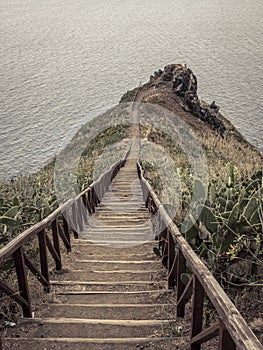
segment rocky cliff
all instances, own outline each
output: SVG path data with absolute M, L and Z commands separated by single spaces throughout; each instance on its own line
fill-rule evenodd
M 197 91 L 197 78 L 189 68 L 180 64 L 172 64 L 165 67 L 164 66 L 164 70 L 160 70 L 154 73 L 150 78 L 150 85 L 157 87 L 155 88 L 169 87 L 174 95 L 178 97 L 181 105 L 186 111 L 190 112 L 197 117 L 202 120 L 209 124 L 213 129 L 218 131 L 223 138 L 226 128 L 223 122 L 218 116 L 219 108 L 214 101 L 209 105 L 203 102 L 198 98 Z

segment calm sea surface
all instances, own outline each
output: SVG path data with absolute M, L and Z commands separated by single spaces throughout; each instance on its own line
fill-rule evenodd
M 147 80 L 150 74 L 169 63 L 185 63 L 198 75 L 199 97 L 210 102 L 214 100 L 221 106 L 221 110 L 252 144 L 263 152 L 262 102 L 263 86 L 262 73 L 263 51 L 262 45 L 263 29 L 263 0 L 257 0 L 99 0 L 0 0 L 0 180 L 21 173 L 31 173 L 42 166 L 61 150 L 83 124 L 117 103 L 124 92 Z

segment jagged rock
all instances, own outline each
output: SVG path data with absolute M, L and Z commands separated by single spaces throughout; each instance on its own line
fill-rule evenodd
M 202 120 L 208 123 L 213 129 L 218 131 L 222 137 L 226 129 L 222 121 L 218 118 L 217 114 L 219 109 L 214 100 L 210 105 L 203 105 L 199 99 L 197 93 L 197 78 L 189 68 L 180 64 L 172 64 L 164 67 L 164 71 L 160 70 L 153 75 L 150 79 L 150 83 L 154 83 L 157 87 L 160 83 L 164 83 L 170 86 L 174 94 L 181 98 L 181 105 L 186 111 L 190 112 Z
M 215 104 L 215 101 L 213 101 L 210 105 L 210 109 L 212 109 L 217 113 L 218 112 L 220 107 Z

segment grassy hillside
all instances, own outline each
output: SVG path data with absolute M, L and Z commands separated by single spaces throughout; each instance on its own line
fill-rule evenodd
M 38 172 L 27 177 L 21 175 L 11 181 L 0 181 L 0 248 L 8 242 L 19 233 L 41 220 L 58 207 L 56 192 L 54 185 L 54 180 L 55 160 L 54 160 Z M 77 182 L 79 191 L 88 186 L 93 181 L 96 162 L 105 149 L 128 136 L 128 126 L 122 125 L 108 128 L 94 137 L 88 144 L 84 150 L 80 159 L 77 171 Z M 105 161 L 101 171 L 105 171 L 110 165 Z

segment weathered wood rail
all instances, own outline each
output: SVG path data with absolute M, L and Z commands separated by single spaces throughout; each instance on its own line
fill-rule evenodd
M 76 239 L 78 236 L 78 232 L 82 231 L 83 225 L 87 219 L 87 210 L 91 214 L 95 211 L 95 207 L 99 204 L 104 194 L 108 189 L 113 179 L 116 175 L 120 168 L 124 166 L 126 160 L 120 160 L 104 173 L 86 189 L 75 198 L 68 201 L 63 205 L 57 209 L 43 220 L 24 231 L 0 250 L 0 265 L 4 264 L 8 259 L 13 258 L 16 270 L 18 286 L 18 291 L 12 290 L 4 281 L 0 281 L 0 289 L 15 301 L 21 305 L 24 317 L 32 317 L 30 289 L 29 290 L 26 268 L 28 268 L 44 287 L 47 292 L 50 288 L 48 250 L 55 262 L 56 270 L 61 270 L 63 265 L 61 254 L 61 242 L 69 252 L 71 251 L 70 226 Z M 24 248 L 27 243 L 34 238 L 38 238 L 40 266 L 37 266 L 27 255 Z
M 162 228 L 161 233 L 157 235 L 162 252 L 162 262 L 167 267 L 168 283 L 168 288 L 174 288 L 176 285 L 177 297 L 177 317 L 184 317 L 185 313 L 185 305 L 189 302 L 192 296 L 191 335 L 190 346 L 191 350 L 200 350 L 202 344 L 215 337 L 219 336 L 219 350 L 255 350 L 263 349 L 263 347 L 235 306 L 231 301 L 207 267 L 195 253 L 173 222 L 150 185 L 143 175 L 143 170 L 138 162 L 137 164 L 138 174 L 141 180 L 142 187 L 145 203 L 151 213 L 158 216 L 159 223 Z M 212 326 L 203 330 L 203 320 L 204 300 L 205 294 L 209 298 L 218 314 L 219 318 Z M 186 272 L 187 264 L 192 271 L 192 276 L 187 286 L 182 282 L 181 275 Z

